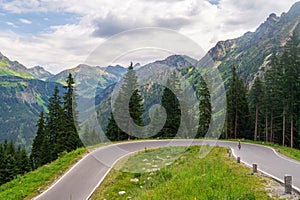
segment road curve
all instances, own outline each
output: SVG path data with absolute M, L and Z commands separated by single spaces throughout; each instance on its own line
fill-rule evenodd
M 103 180 L 113 166 L 118 160 L 127 155 L 148 148 L 155 148 L 169 146 L 187 146 L 208 144 L 212 146 L 218 145 L 216 146 L 230 147 L 233 151 L 235 157 L 239 156 L 242 162 L 251 167 L 253 163 L 258 164 L 258 169 L 268 175 L 282 182 L 284 175 L 289 174 L 293 176 L 293 188 L 300 191 L 300 162 L 287 158 L 279 154 L 272 148 L 251 144 L 243 144 L 241 150 L 238 149 L 236 142 L 205 140 L 180 140 L 151 140 L 131 142 L 122 143 L 101 147 L 88 154 L 75 165 L 60 179 L 47 190 L 35 198 L 37 200 L 79 200 L 88 199 Z

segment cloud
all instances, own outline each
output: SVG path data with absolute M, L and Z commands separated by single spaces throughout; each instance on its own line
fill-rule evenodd
M 179 29 L 192 23 L 192 21 L 187 18 L 181 17 L 176 17 L 172 18 L 162 18 L 156 19 L 155 24 L 156 26 L 161 27 L 168 28 L 176 30 L 180 30 Z
M 19 27 L 12 22 L 6 22 L 7 25 L 13 27 L 13 28 L 17 28 Z
M 28 25 L 32 24 L 32 22 L 26 19 L 22 18 L 20 18 L 19 21 L 24 24 L 28 24 Z
M 119 18 L 111 13 L 107 13 L 109 14 L 103 18 L 99 18 L 94 20 L 93 23 L 95 26 L 95 30 L 93 33 L 94 36 L 101 37 L 108 37 L 126 30 L 138 27 L 138 25 L 134 23 L 136 22 L 131 22 L 127 20 L 123 20 Z
M 105 0 L 79 0 L 75 2 L 68 0 L 0 0 L 1 10 L 5 15 L 14 15 L 16 12 L 15 22 L 8 18 L 6 24 L 10 26 L 10 30 L 4 30 L 0 29 L 0 41 L 1 47 L 0 51 L 9 57 L 19 61 L 27 66 L 41 65 L 55 73 L 66 68 L 74 67 L 80 63 L 83 63 L 91 51 L 109 37 L 120 32 L 134 28 L 151 27 L 160 27 L 169 28 L 179 32 L 194 40 L 207 51 L 216 44 L 217 41 L 239 37 L 248 31 L 253 31 L 267 18 L 269 14 L 275 12 L 278 16 L 284 11 L 288 11 L 289 7 L 298 0 L 286 0 L 282 1 L 266 0 L 180 0 L 164 0 L 160 1 L 156 0 L 133 0 L 129 1 L 117 0 L 113 0 L 109 1 Z M 51 17 L 47 16 L 47 13 L 67 13 L 76 15 L 76 20 L 70 21 L 66 20 L 65 24 L 58 26 L 47 27 L 43 31 L 29 35 L 23 34 L 14 29 L 24 21 L 32 12 L 36 14 L 43 13 L 39 23 L 47 24 L 47 18 L 52 21 Z M 36 22 L 35 26 L 39 26 Z M 34 26 L 26 26 L 30 28 Z
M 92 22 L 95 27 L 95 31 L 93 32 L 93 36 L 106 38 L 124 31 L 137 28 L 150 27 L 160 27 L 167 28 L 175 30 L 179 30 L 179 29 L 192 23 L 188 18 L 182 17 L 171 16 L 163 17 L 157 17 L 152 19 L 152 21 L 150 20 L 141 21 L 137 20 L 133 20 L 132 18 L 121 18 L 111 13 L 108 13 L 106 17 L 96 19 Z
M 79 63 L 84 63 L 90 52 L 98 46 L 103 40 L 99 38 L 94 38 L 90 37 L 93 29 L 86 27 L 82 24 L 78 24 L 76 25 L 53 26 L 49 32 L 42 33 L 38 35 L 23 35 L 15 33 L 11 31 L 1 31 L 0 36 L 1 52 L 12 60 L 16 60 L 28 67 L 30 67 L 38 65 L 43 66 L 48 70 L 54 73 L 58 73 L 64 69 L 76 67 Z

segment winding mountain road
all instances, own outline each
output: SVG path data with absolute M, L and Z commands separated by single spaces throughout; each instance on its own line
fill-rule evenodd
M 88 154 L 69 170 L 66 174 L 47 190 L 34 199 L 39 200 L 79 200 L 88 199 L 103 180 L 115 163 L 123 157 L 129 154 L 149 148 L 154 148 L 170 146 L 185 146 L 209 144 L 211 147 L 216 145 L 231 148 L 235 157 L 239 156 L 242 162 L 251 167 L 253 163 L 258 164 L 258 170 L 282 182 L 285 174 L 289 174 L 293 176 L 293 188 L 300 191 L 300 162 L 287 158 L 277 153 L 274 149 L 258 145 L 248 144 L 243 144 L 240 151 L 237 147 L 237 143 L 233 142 L 208 140 L 182 140 L 151 140 L 131 142 L 122 143 L 101 147 Z

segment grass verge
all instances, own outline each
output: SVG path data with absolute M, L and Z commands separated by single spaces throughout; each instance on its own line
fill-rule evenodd
M 28 173 L 23 176 L 19 176 L 15 179 L 5 184 L 0 186 L 0 199 L 13 200 L 30 199 L 38 195 L 41 191 L 45 190 L 48 186 L 52 184 L 77 162 L 80 160 L 87 151 L 85 148 L 81 148 L 72 152 L 61 155 L 57 160 L 49 164 L 43 166 L 34 171 Z
M 177 155 L 176 151 L 182 151 L 182 148 L 174 147 L 168 147 L 153 151 L 136 154 L 128 158 L 125 164 L 118 170 L 113 169 L 93 195 L 91 199 L 149 199 L 153 200 L 160 199 L 269 199 L 266 190 L 267 181 L 256 174 L 252 174 L 250 169 L 234 162 L 234 160 L 227 157 L 226 149 L 217 147 L 212 150 L 205 158 L 199 159 L 199 147 L 189 147 L 185 153 L 178 159 L 172 160 Z M 137 171 L 138 168 L 141 172 L 130 173 L 125 171 Z

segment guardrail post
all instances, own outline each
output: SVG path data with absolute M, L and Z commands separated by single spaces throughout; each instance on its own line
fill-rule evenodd
M 253 173 L 257 173 L 257 164 L 253 164 Z
M 237 163 L 240 163 L 240 157 L 237 157 Z
M 291 194 L 292 192 L 292 176 L 290 175 L 285 175 L 284 178 L 285 192 L 287 194 Z

